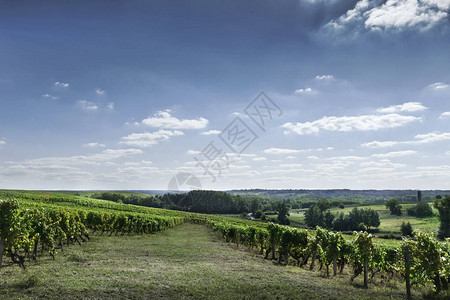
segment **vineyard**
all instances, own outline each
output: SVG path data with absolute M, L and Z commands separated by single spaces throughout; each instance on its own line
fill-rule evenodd
M 376 276 L 391 279 L 398 277 L 403 278 L 408 284 L 406 293 L 410 295 L 410 288 L 414 283 L 421 287 L 432 282 L 436 295 L 443 290 L 448 291 L 450 276 L 450 239 L 443 242 L 437 241 L 432 234 L 423 233 L 419 231 L 415 232 L 416 240 L 405 239 L 399 247 L 391 247 L 375 244 L 372 235 L 365 232 L 355 232 L 353 240 L 346 240 L 341 233 L 328 231 L 319 227 L 314 231 L 292 228 L 271 223 L 265 228 L 253 226 L 231 224 L 227 221 L 210 220 L 209 223 L 212 228 L 220 233 L 226 241 L 234 243 L 238 246 L 242 244 L 250 249 L 257 248 L 260 254 L 285 265 L 290 263 L 290 257 L 298 267 L 308 265 L 310 270 L 314 269 L 316 264 L 320 264 L 320 270 L 326 268 L 326 276 L 330 277 L 330 264 L 335 277 L 338 272 L 342 273 L 345 267 L 352 268 L 351 282 L 362 273 L 364 277 L 364 287 L 368 288 L 369 276 L 371 280 Z
M 111 234 L 149 234 L 169 228 L 186 221 L 191 215 L 163 210 L 154 210 L 117 204 L 106 201 L 85 199 L 74 197 L 44 193 L 12 192 L 2 192 L 0 203 L 0 253 L 5 253 L 16 263 L 25 268 L 25 258 L 36 260 L 39 247 L 54 258 L 57 246 L 62 252 L 64 245 L 85 242 L 90 239 L 88 229 L 93 233 L 98 232 Z
M 282 266 L 287 265 L 315 271 L 324 271 L 327 277 L 334 277 L 344 273 L 349 273 L 349 282 L 362 275 L 364 288 L 370 288 L 370 283 L 376 278 L 382 278 L 384 282 L 399 280 L 403 282 L 405 287 L 405 295 L 410 295 L 410 286 L 432 286 L 435 295 L 448 296 L 448 286 L 450 278 L 450 240 L 438 241 L 430 234 L 417 231 L 414 239 L 406 239 L 398 246 L 388 246 L 380 244 L 367 232 L 356 232 L 350 237 L 320 228 L 315 230 L 297 229 L 292 227 L 192 213 L 128 205 L 106 201 L 46 192 L 0 191 L 0 252 L 12 262 L 25 269 L 45 253 L 54 259 L 70 245 L 82 245 L 89 242 L 92 236 L 124 236 L 149 234 L 162 231 L 180 224 L 188 222 L 206 225 L 219 234 L 226 242 L 245 247 L 249 250 Z

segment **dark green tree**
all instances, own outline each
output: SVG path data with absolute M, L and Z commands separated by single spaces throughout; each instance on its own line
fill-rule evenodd
M 317 205 L 322 212 L 323 212 L 331 208 L 332 207 L 332 203 L 328 200 L 326 199 L 322 199 L 317 202 Z
M 325 213 L 324 218 L 324 222 L 326 227 L 328 228 L 332 228 L 332 224 L 334 220 L 335 216 L 336 215 L 332 214 L 329 210 Z
M 378 227 L 380 224 L 380 220 L 379 213 L 376 211 L 372 209 L 368 208 L 369 209 L 362 209 L 362 214 L 363 222 L 367 227 L 369 229 L 372 227 Z
M 289 225 L 290 223 L 290 221 L 288 217 L 289 215 L 289 206 L 284 201 L 279 203 L 278 204 L 277 209 L 278 215 L 277 219 L 279 224 L 285 225 Z
M 324 217 L 322 212 L 318 206 L 316 205 L 312 205 L 305 213 L 305 222 L 307 226 L 313 228 L 317 226 L 324 226 Z
M 335 218 L 332 224 L 332 228 L 337 231 L 343 231 L 348 230 L 347 221 L 345 216 L 344 213 L 339 213 Z
M 260 205 L 258 199 L 254 198 L 255 199 L 252 199 L 250 207 L 252 213 L 255 213 L 260 207 Z
M 440 225 L 438 235 L 441 238 L 446 238 L 450 237 L 450 196 L 446 195 L 443 199 L 439 199 L 435 200 L 434 207 L 439 210 Z
M 407 211 L 408 215 L 413 216 L 420 218 L 428 217 L 433 216 L 433 212 L 431 207 L 427 202 L 421 201 L 414 206 L 407 209 Z
M 386 208 L 388 208 L 390 211 L 392 215 L 396 215 L 399 216 L 402 214 L 401 211 L 402 206 L 399 204 L 398 200 L 397 200 L 393 198 L 393 199 L 388 200 L 385 204 Z

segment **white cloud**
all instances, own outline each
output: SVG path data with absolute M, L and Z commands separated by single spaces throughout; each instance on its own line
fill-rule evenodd
M 138 149 L 108 149 L 99 153 L 90 155 L 63 157 L 45 157 L 17 162 L 6 162 L 4 167 L 0 168 L 0 175 L 9 176 L 27 176 L 34 182 L 44 182 L 46 181 L 71 183 L 67 186 L 75 182 L 91 182 L 103 178 L 110 177 L 110 173 L 90 173 L 98 166 L 113 166 L 117 164 L 111 160 L 113 160 L 144 153 Z M 122 177 L 113 178 L 116 182 L 124 179 L 123 175 Z M 89 171 L 86 170 L 86 166 L 89 166 Z
M 132 155 L 141 154 L 144 152 L 142 151 L 143 150 L 130 148 L 131 149 L 107 149 L 103 151 L 99 154 L 95 154 L 90 156 L 84 157 L 88 160 L 97 160 L 102 161 L 116 159 L 123 157 L 126 157 Z
M 422 111 L 428 109 L 428 108 L 424 106 L 419 102 L 407 102 L 400 105 L 395 105 L 387 107 L 377 108 L 377 112 L 382 113 L 386 113 L 405 112 L 411 112 Z
M 409 142 L 412 143 L 430 143 L 438 141 L 450 140 L 450 132 L 443 133 L 437 132 L 430 132 L 432 133 L 424 134 L 419 134 L 414 137 L 418 140 L 414 142 Z
M 279 167 L 284 168 L 298 168 L 302 167 L 302 164 L 280 164 Z
M 367 157 L 357 156 L 353 156 L 349 155 L 351 156 L 336 156 L 327 158 L 327 160 L 340 161 L 348 161 L 346 162 L 352 161 L 356 161 L 363 160 L 367 159 Z
M 364 25 L 368 28 L 379 29 L 399 29 L 417 27 L 424 29 L 429 29 L 447 17 L 447 12 L 439 10 L 444 6 L 438 6 L 428 0 L 422 1 L 420 2 L 416 0 L 389 0 L 381 6 L 374 8 L 367 13 L 367 18 Z M 445 9 L 449 8 L 450 4 L 447 4 Z M 444 3 L 449 1 L 443 0 Z
M 372 141 L 374 142 L 370 142 L 362 144 L 361 146 L 372 148 L 381 148 L 390 147 L 398 144 L 398 142 L 394 141 L 382 141 L 384 142 L 378 141 Z
M 393 165 L 385 164 L 380 164 L 380 166 L 367 167 L 363 168 L 357 170 L 358 173 L 362 173 L 361 176 L 368 176 L 368 175 L 372 178 L 371 174 L 374 177 L 379 177 L 381 173 L 382 174 L 386 174 L 386 175 L 383 176 L 388 176 L 385 172 L 392 172 L 399 168 L 405 167 L 407 165 L 401 164 L 391 164 Z M 389 175 L 395 178 L 395 175 L 391 174 Z
M 319 157 L 317 156 L 307 156 L 308 159 L 319 159 Z
M 53 83 L 55 84 L 53 85 L 60 87 L 69 87 L 69 83 L 66 83 L 57 81 Z
M 190 155 L 196 155 L 201 153 L 201 151 L 195 150 L 188 150 L 186 153 Z
M 95 165 L 100 163 L 109 161 L 133 155 L 141 154 L 144 152 L 139 149 L 107 149 L 102 151 L 102 152 L 90 155 L 85 155 L 65 157 L 46 157 L 34 159 L 26 160 L 18 164 L 28 167 L 30 166 L 41 167 L 52 165 L 66 166 L 85 165 Z M 10 164 L 16 164 L 18 163 L 12 162 L 7 162 Z
M 293 156 L 290 155 L 285 158 L 287 159 L 297 159 L 295 158 L 297 157 Z
M 434 6 L 442 10 L 449 10 L 450 8 L 450 0 L 421 0 L 424 2 L 430 5 L 430 6 Z
M 372 157 L 381 158 L 401 157 L 404 156 L 415 154 L 417 153 L 417 151 L 411 150 L 406 150 L 402 151 L 390 152 L 387 153 L 373 154 Z
M 397 114 L 388 114 L 386 115 L 371 115 L 335 117 L 336 116 L 328 117 L 324 117 L 318 120 L 312 122 L 298 123 L 294 123 L 288 122 L 281 126 L 282 128 L 286 128 L 285 134 L 291 133 L 295 133 L 299 135 L 307 135 L 317 133 L 321 130 L 349 132 L 354 130 L 365 131 L 374 131 L 382 129 L 394 128 L 404 126 L 412 122 L 421 120 L 421 117 L 405 116 Z
M 139 122 L 128 121 L 124 123 L 124 125 L 129 126 L 133 125 L 134 126 L 139 126 L 140 125 Z
M 211 130 L 203 132 L 200 134 L 205 135 L 217 135 L 221 133 L 221 131 L 217 130 Z
M 61 97 L 57 96 L 54 96 L 50 94 L 46 93 L 47 94 L 40 95 L 44 98 L 47 98 L 53 100 L 57 100 Z
M 116 175 L 120 175 L 125 176 L 128 178 L 132 177 L 136 177 L 137 178 L 145 176 L 147 177 L 160 170 L 156 167 L 143 166 L 137 165 L 133 165 L 133 166 L 117 168 L 116 171 Z
M 14 176 L 30 176 L 34 182 L 41 180 L 50 180 L 53 182 L 72 182 L 82 180 L 92 180 L 93 178 L 92 174 L 86 171 L 80 170 L 79 168 L 56 165 L 34 166 L 25 165 L 21 164 L 9 166 L 0 170 L 0 175 L 9 177 Z
M 126 166 L 136 166 L 149 165 L 154 164 L 150 161 L 142 160 L 143 161 L 135 162 L 124 162 L 123 165 Z
M 450 140 L 450 132 L 440 133 L 442 132 L 433 132 L 425 134 L 418 134 L 415 136 L 415 140 L 405 141 L 386 141 L 382 142 L 376 141 L 362 144 L 362 146 L 373 148 L 377 148 L 390 147 L 397 145 L 401 145 L 422 144 L 431 143 L 441 141 Z
M 265 157 L 256 157 L 251 159 L 254 161 L 264 161 L 268 159 Z
M 345 163 L 341 161 L 338 161 L 336 162 L 324 164 L 314 164 L 317 170 L 327 170 L 324 172 L 328 173 L 333 171 L 337 169 L 344 169 L 350 164 Z
M 91 143 L 83 144 L 83 147 L 91 148 L 104 147 L 105 147 L 105 144 L 98 143 L 94 142 Z
M 441 82 L 438 82 L 431 84 L 426 87 L 433 90 L 443 90 L 448 88 L 449 86 L 448 84 Z
M 267 148 L 269 149 L 265 149 L 263 152 L 267 154 L 290 154 L 303 152 L 304 150 L 293 149 L 281 148 Z
M 101 88 L 96 88 L 95 90 L 96 94 L 101 96 L 105 94 L 105 90 L 99 89 Z
M 296 89 L 294 93 L 298 95 L 305 94 L 303 95 L 307 94 L 312 95 L 312 94 L 316 94 L 318 92 L 316 91 L 311 88 L 304 88 L 306 89 L 300 88 L 302 89 Z
M 448 112 L 443 112 L 440 116 L 439 118 L 442 119 L 447 118 L 445 117 L 450 117 L 450 111 Z
M 152 127 L 164 128 L 169 129 L 202 129 L 206 127 L 209 121 L 205 118 L 191 119 L 183 119 L 181 120 L 175 117 L 171 116 L 169 109 L 165 111 L 160 111 L 151 117 L 147 118 L 142 121 L 142 124 Z
M 115 106 L 116 105 L 112 102 L 111 102 L 107 104 L 107 110 L 109 111 L 113 111 Z
M 335 79 L 333 75 L 319 75 L 315 76 L 315 79 L 321 81 L 328 81 L 333 80 Z
M 99 107 L 96 103 L 85 100 L 78 100 L 77 102 L 81 109 L 87 111 L 94 112 L 92 111 L 97 111 Z
M 2 146 L 6 145 L 6 141 L 2 140 L 0 140 L 0 148 L 1 150 Z
M 119 143 L 131 146 L 140 147 L 149 147 L 157 144 L 161 142 L 169 139 L 174 136 L 179 136 L 184 134 L 183 132 L 175 130 L 175 131 L 164 130 L 160 130 L 155 132 L 139 133 L 133 133 L 129 135 L 121 138 L 125 141 Z
M 331 21 L 322 28 L 329 33 L 345 33 L 353 38 L 358 36 L 361 32 L 372 31 L 381 31 L 388 30 L 398 32 L 411 29 L 421 31 L 426 31 L 445 21 L 448 16 L 448 11 L 450 7 L 450 0 L 388 0 L 360 0 L 355 6 L 355 8 L 348 11 L 343 15 L 335 20 Z
M 365 172 L 370 170 L 368 169 L 379 168 L 401 168 L 407 166 L 404 164 L 393 163 L 389 160 L 387 159 L 383 159 L 379 161 L 375 161 L 361 162 L 360 165 L 361 167 L 365 167 L 365 169 L 361 169 L 358 171 Z

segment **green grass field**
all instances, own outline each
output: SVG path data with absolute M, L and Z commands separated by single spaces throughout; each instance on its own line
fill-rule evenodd
M 372 282 L 367 290 L 361 287 L 362 278 L 357 278 L 354 284 L 350 283 L 349 274 L 339 275 L 335 278 L 325 278 L 324 271 L 311 271 L 293 266 L 280 266 L 250 251 L 225 243 L 205 226 L 186 223 L 169 230 L 151 235 L 121 236 L 93 236 L 92 241 L 81 246 L 75 245 L 58 254 L 53 262 L 46 254 L 35 263 L 29 263 L 26 271 L 10 264 L 0 270 L 0 294 L 2 299 L 79 299 L 83 298 L 106 299 L 152 299 L 159 298 L 182 299 L 372 299 L 404 299 L 404 288 L 402 282 L 393 280 L 389 283 Z M 417 290 L 413 290 L 415 298 L 421 298 L 422 294 Z
M 419 218 L 408 216 L 406 213 L 406 209 L 416 204 L 405 203 L 407 204 L 402 204 L 402 216 L 397 216 L 391 215 L 389 210 L 382 204 L 362 206 L 348 206 L 342 209 L 335 207 L 331 208 L 331 213 L 340 213 L 342 212 L 346 214 L 351 211 L 355 207 L 375 209 L 380 215 L 380 219 L 379 234 L 400 233 L 400 227 L 403 222 L 410 222 L 414 230 L 415 228 L 425 232 L 432 232 L 436 234 L 439 226 L 439 219 L 437 216 L 426 218 Z M 292 210 L 289 218 L 290 218 L 293 226 L 305 227 L 304 214 L 306 209 Z M 433 211 L 436 215 L 437 211 L 433 208 Z

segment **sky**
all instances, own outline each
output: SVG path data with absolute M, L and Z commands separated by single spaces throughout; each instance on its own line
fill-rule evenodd
M 0 1 L 0 189 L 83 189 L 140 190 L 201 188 L 220 190 L 250 188 L 283 189 L 450 189 L 450 0 L 398 0 L 376 1 L 361 0 L 233 1 Z

